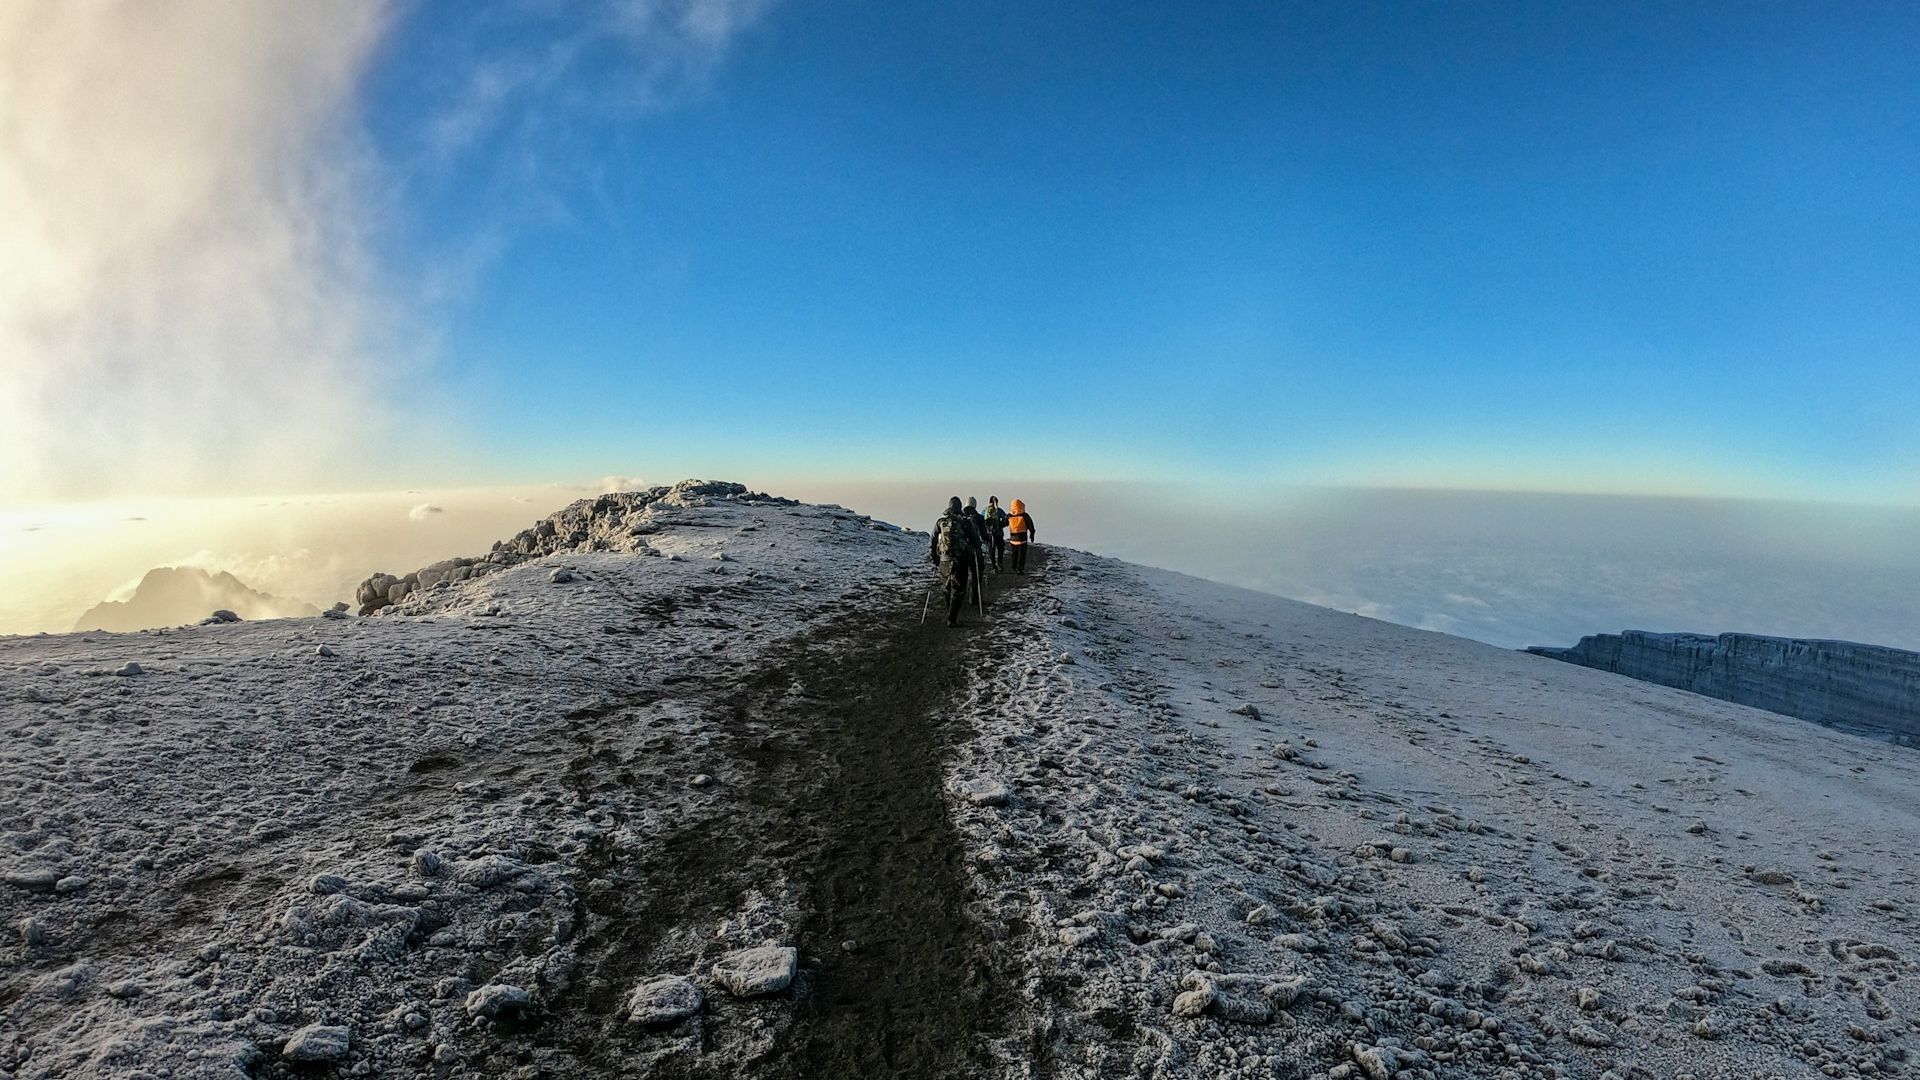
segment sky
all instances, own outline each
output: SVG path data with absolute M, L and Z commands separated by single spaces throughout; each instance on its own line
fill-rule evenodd
M 367 574 L 477 550 L 583 493 L 707 476 L 924 526 L 948 494 L 1027 494 L 1053 540 L 1498 644 L 1554 643 L 1621 627 L 1768 632 L 1918 645 L 1920 553 L 1920 303 L 1920 7 L 1893 3 L 887 3 L 846 0 L 314 0 L 292 6 L 227 0 L 0 3 L 0 634 L 59 629 L 161 564 L 232 570 L 253 586 L 324 606 Z
M 0 494 L 7 504 L 536 482 L 606 473 L 894 480 L 995 470 L 1037 480 L 1186 482 L 1211 491 L 1309 483 L 1920 503 L 1920 99 L 1920 11 L 1907 4 L 921 4 L 692 0 L 145 4 L 20 1 L 0 9 Z

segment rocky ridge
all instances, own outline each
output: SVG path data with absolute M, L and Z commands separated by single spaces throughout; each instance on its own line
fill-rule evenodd
M 689 480 L 670 486 L 658 486 L 642 491 L 611 493 L 576 501 L 508 539 L 495 542 L 485 556 L 448 558 L 402 575 L 377 572 L 357 585 L 355 599 L 361 615 L 374 615 L 412 598 L 485 576 L 526 561 L 556 554 L 598 552 L 654 554 L 645 538 L 669 526 L 698 500 L 750 498 L 767 505 L 797 505 L 794 501 L 750 492 L 745 486 L 728 482 Z

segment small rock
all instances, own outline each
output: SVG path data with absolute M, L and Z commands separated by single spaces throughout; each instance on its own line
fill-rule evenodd
M 330 646 L 325 644 L 321 644 L 316 647 L 316 655 L 323 658 L 335 658 L 337 655 L 336 651 Z
M 282 1052 L 287 1059 L 297 1061 L 329 1062 L 342 1060 L 347 1056 L 350 1045 L 350 1033 L 347 1027 L 314 1024 L 296 1031 L 287 1041 Z
M 236 623 L 243 620 L 234 612 L 227 609 L 219 609 L 212 612 L 204 623 Z
M 117 676 L 125 677 L 142 675 L 145 671 L 138 662 L 129 661 L 113 673 Z
M 1608 1035 L 1589 1025 L 1581 1024 L 1575 1026 L 1568 1030 L 1567 1035 L 1568 1040 L 1578 1045 L 1597 1048 L 1611 1046 L 1613 1041 Z
M 310 891 L 315 895 L 329 895 L 343 891 L 349 884 L 346 878 L 338 874 L 324 873 L 315 876 L 309 883 Z
M 1099 936 L 1099 928 L 1092 926 L 1072 926 L 1060 930 L 1058 936 L 1060 943 L 1067 948 L 1074 948 L 1091 941 Z
M 629 1019 L 640 1024 L 662 1024 L 675 1022 L 691 1016 L 698 1012 L 704 1004 L 704 995 L 697 985 L 687 978 L 675 974 L 649 980 L 635 988 L 629 999 Z
M 1210 1007 L 1212 1013 L 1227 1021 L 1244 1024 L 1263 1025 L 1272 1022 L 1274 1015 L 1273 1005 L 1259 997 L 1236 995 L 1225 995 L 1216 993 Z
M 985 806 L 998 806 L 1007 802 L 1010 793 L 1005 783 L 985 778 L 977 778 L 960 782 L 956 786 L 957 793 L 974 805 Z
M 410 863 L 412 869 L 421 876 L 430 877 L 438 876 L 443 872 L 444 862 L 438 854 L 430 850 L 421 849 L 415 851 L 411 858 Z
M 1581 1010 L 1590 1012 L 1599 1010 L 1601 1003 L 1601 997 L 1599 991 L 1592 987 L 1581 987 L 1576 994 L 1576 1003 Z
M 469 993 L 465 1001 L 465 1009 L 471 1017 L 492 1018 L 529 1009 L 532 1004 L 531 994 L 519 986 L 495 983 L 482 986 Z
M 30 947 L 42 945 L 47 941 L 47 934 L 44 924 L 37 918 L 28 917 L 21 920 L 19 924 L 19 930 L 23 943 Z
M 1075 664 L 1075 660 L 1071 654 L 1063 651 L 1057 658 L 1057 662 L 1062 665 L 1066 665 L 1070 666 Z
M 85 890 L 90 885 L 90 879 L 81 875 L 68 875 L 57 880 L 54 887 L 55 892 L 61 894 L 69 894 Z
M 1395 847 L 1390 850 L 1389 855 L 1390 860 L 1396 863 L 1410 863 L 1414 861 L 1414 853 L 1407 847 Z
M 690 781 L 691 786 L 698 788 L 708 787 L 714 783 L 714 779 L 711 775 L 702 773 L 694 776 Z
M 556 584 L 561 584 L 573 582 L 576 576 L 569 570 L 565 568 L 559 568 L 552 571 L 549 577 L 550 582 Z
M 1203 982 L 1200 987 L 1179 994 L 1174 1000 L 1172 1006 L 1173 1015 L 1186 1018 L 1196 1018 L 1203 1014 L 1214 1002 L 1216 994 L 1211 983 Z
M 32 892 L 47 892 L 53 890 L 62 877 L 57 871 L 51 868 L 28 868 L 26 869 L 10 870 L 0 874 L 0 881 L 10 886 Z
M 1255 720 L 1262 719 L 1262 714 L 1258 707 L 1250 703 L 1244 703 L 1230 711 L 1233 713 Z
M 729 952 L 712 967 L 713 977 L 735 996 L 746 997 L 775 993 L 786 988 L 792 980 L 797 962 L 797 951 L 792 947 L 766 946 Z
M 144 986 L 135 980 L 126 979 L 112 983 L 106 987 L 106 993 L 116 999 L 129 1000 L 141 996 L 145 991 Z

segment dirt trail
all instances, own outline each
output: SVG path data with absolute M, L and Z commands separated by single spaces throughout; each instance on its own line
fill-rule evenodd
M 735 918 L 746 898 L 782 878 L 797 892 L 794 941 L 803 959 L 793 998 L 760 1020 L 775 1029 L 750 1061 L 755 1076 L 954 1076 L 990 1071 L 994 1041 L 1012 1036 L 1001 1009 L 1013 980 L 1008 950 L 992 948 L 968 910 L 970 898 L 943 788 L 949 747 L 965 734 L 964 698 L 969 671 L 998 660 L 997 636 L 972 613 L 960 629 L 947 629 L 936 612 L 919 624 L 922 597 L 894 594 L 857 601 L 825 632 L 809 636 L 721 695 L 728 738 L 744 777 L 728 814 L 692 823 L 640 866 L 607 865 L 582 899 L 584 972 L 536 1037 L 609 1075 L 727 1076 L 744 1063 L 732 1053 L 703 1053 L 739 1042 L 707 1020 L 692 1051 L 661 1058 L 620 1014 L 624 992 L 648 973 L 686 969 L 684 934 Z M 1021 605 L 1034 577 L 989 577 L 989 604 Z M 604 782 L 596 758 L 581 759 L 578 783 Z

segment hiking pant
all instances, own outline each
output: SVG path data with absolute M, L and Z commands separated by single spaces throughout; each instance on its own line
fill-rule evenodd
M 972 560 L 968 558 L 954 561 L 947 566 L 945 580 L 948 608 L 947 620 L 950 625 L 957 622 L 959 613 L 966 604 L 970 594 L 969 587 L 974 569 Z
M 1012 544 L 1012 569 L 1017 573 L 1025 573 L 1027 551 L 1029 544 L 1025 542 Z
M 1004 535 L 995 535 L 992 539 L 992 565 L 995 570 L 1001 569 L 1006 549 L 1006 540 Z

